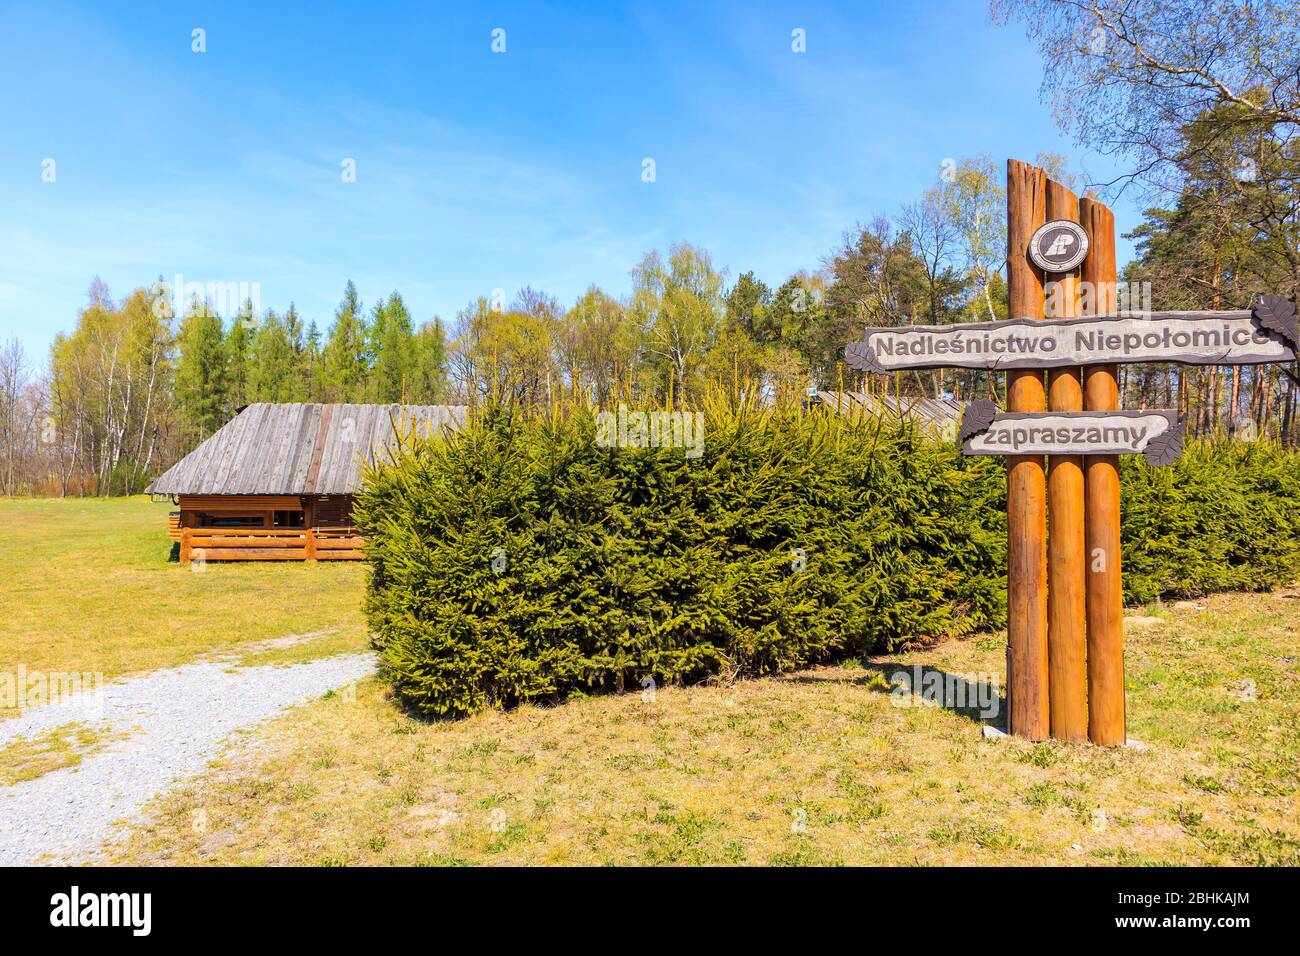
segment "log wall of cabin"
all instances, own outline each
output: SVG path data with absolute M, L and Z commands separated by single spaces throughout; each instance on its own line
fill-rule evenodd
M 353 528 L 351 514 L 354 497 L 350 495 L 318 496 L 189 496 L 178 496 L 179 511 L 169 518 L 169 525 L 175 520 L 174 538 L 180 541 L 180 562 L 189 563 L 194 555 L 205 561 L 250 560 L 361 560 L 364 556 L 364 543 Z M 256 518 L 258 523 L 238 526 L 204 525 L 201 519 L 205 516 L 221 518 Z M 274 523 L 276 512 L 301 512 L 302 522 Z

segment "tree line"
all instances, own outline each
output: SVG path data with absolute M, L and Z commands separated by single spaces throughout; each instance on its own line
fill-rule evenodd
M 562 394 L 608 408 L 617 402 L 687 405 L 714 386 L 767 401 L 800 401 L 812 390 L 857 391 L 879 396 L 967 399 L 1000 396 L 1001 376 L 982 370 L 950 369 L 877 375 L 850 371 L 841 361 L 843 347 L 866 327 L 1005 319 L 1005 200 L 1000 169 L 986 156 L 948 166 L 919 199 L 848 232 L 815 272 L 799 271 L 773 287 L 748 270 L 731 281 L 706 250 L 686 243 L 646 254 L 631 271 L 631 291 L 619 298 L 593 285 L 569 305 L 527 286 L 509 302 L 483 295 L 458 312 L 449 329 L 437 317 L 417 327 L 398 291 L 365 308 L 350 281 L 325 333 L 290 306 L 256 315 L 249 301 L 228 319 L 197 298 L 176 318 L 164 291 L 142 287 L 116 303 L 102 282 L 95 279 L 72 332 L 56 337 L 46 370 L 31 370 L 16 340 L 0 350 L 0 440 L 3 444 L 4 493 L 115 494 L 135 492 L 251 402 L 335 402 L 476 403 L 492 396 L 542 404 Z M 1126 283 L 1149 283 L 1154 309 L 1246 307 L 1261 292 L 1296 289 L 1278 272 L 1277 235 L 1251 227 L 1250 209 L 1223 205 L 1277 200 L 1263 190 L 1280 181 L 1270 166 L 1260 178 L 1226 198 L 1222 179 L 1196 180 L 1173 210 L 1151 209 L 1135 233 L 1139 254 L 1122 276 Z M 1194 433 L 1296 436 L 1296 380 L 1285 368 L 1197 369 L 1154 365 L 1123 368 L 1121 383 L 1128 407 L 1176 407 L 1185 412 Z M 1041 154 L 1037 161 L 1067 183 L 1073 176 L 1059 157 Z
M 323 338 L 315 320 L 304 323 L 292 302 L 282 316 L 269 309 L 259 318 L 248 301 L 228 323 L 205 302 L 194 300 L 181 322 L 175 340 L 175 362 L 171 396 L 183 438 L 188 444 L 203 439 L 225 423 L 237 409 L 254 402 L 359 402 L 428 404 L 441 401 L 445 395 L 446 333 L 439 318 L 417 328 L 399 292 L 377 301 L 367 315 L 354 284 L 349 280 L 328 332 Z

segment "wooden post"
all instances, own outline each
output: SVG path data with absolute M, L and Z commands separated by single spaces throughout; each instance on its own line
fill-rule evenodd
M 191 534 L 191 528 L 182 525 L 181 532 L 181 539 L 179 557 L 180 563 L 187 564 L 191 562 L 192 553 Z
M 317 560 L 317 543 L 315 530 L 312 526 L 305 528 L 305 560 L 313 562 Z
M 1087 618 L 1088 739 L 1098 745 L 1115 746 L 1126 743 L 1124 674 L 1123 601 L 1120 525 L 1120 483 L 1116 456 L 1090 456 L 1085 459 L 1086 484 L 1085 557 L 1087 564 L 1086 614 Z M 1117 312 L 1117 275 L 1113 213 L 1104 204 L 1085 198 L 1080 203 L 1080 220 L 1090 239 L 1089 253 L 1081 268 L 1088 314 L 1105 314 Z M 1114 365 L 1087 366 L 1084 378 L 1084 408 L 1091 411 L 1118 410 L 1119 396 Z
M 1050 731 L 1048 669 L 1045 492 L 1044 460 L 1041 456 L 1008 456 L 1008 621 L 1009 671 L 1007 679 L 1009 707 L 1009 732 L 1034 740 L 1046 739 Z M 1011 159 L 1007 168 L 1008 303 L 1011 315 L 1043 318 L 1044 305 L 1043 274 L 1028 258 L 1028 244 L 1033 233 L 1045 220 L 1046 176 L 1042 169 Z M 1044 379 L 1041 370 L 1007 371 L 1007 408 L 1014 411 L 1041 411 L 1045 409 Z
M 1047 479 L 1048 535 L 1048 643 L 1050 720 L 1052 737 L 1081 743 L 1088 738 L 1085 607 L 1086 603 L 1084 472 L 1082 455 L 1054 455 L 1049 457 Z M 1083 389 L 1079 367 L 1052 369 L 1048 374 L 1048 411 L 1083 411 Z M 1078 316 L 1078 272 L 1049 273 L 1045 313 L 1048 318 L 1072 318 Z M 1049 179 L 1046 186 L 1046 219 L 1078 221 L 1079 200 L 1071 190 Z

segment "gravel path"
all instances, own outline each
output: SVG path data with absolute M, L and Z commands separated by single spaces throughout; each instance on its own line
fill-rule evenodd
M 144 804 L 182 779 L 207 767 L 230 735 L 276 715 L 281 710 L 342 687 L 374 671 L 374 656 L 367 653 L 339 655 L 286 666 L 233 667 L 229 660 L 202 661 L 104 685 L 99 694 L 35 709 L 18 717 L 0 721 L 0 749 L 22 736 L 29 738 L 75 722 L 129 736 L 111 742 L 79 763 L 0 790 L 0 866 L 93 861 L 114 833 L 116 822 L 139 818 Z

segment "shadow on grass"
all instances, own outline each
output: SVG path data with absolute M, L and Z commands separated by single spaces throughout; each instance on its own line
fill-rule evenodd
M 863 662 L 860 666 L 867 672 L 864 676 L 839 678 L 828 674 L 795 674 L 786 679 L 798 683 L 849 683 L 866 687 L 873 692 L 897 695 L 909 702 L 905 706 L 937 705 L 978 725 L 988 724 L 1005 732 L 1007 720 L 1007 700 L 1000 692 L 998 682 L 969 680 L 970 675 L 956 674 L 923 664 L 908 665 L 887 663 Z
M 998 681 L 969 680 L 970 675 L 957 674 L 926 665 L 908 665 L 887 663 L 863 662 L 859 666 L 868 673 L 861 676 L 838 676 L 830 672 L 797 672 L 781 675 L 780 679 L 794 683 L 811 684 L 837 683 L 861 686 L 872 692 L 899 695 L 908 702 L 905 706 L 939 706 L 978 725 L 987 724 L 1005 732 L 1007 723 L 1007 699 L 1000 694 Z M 385 700 L 397 716 L 424 725 L 453 724 L 474 715 L 464 714 L 430 714 L 423 711 L 399 694 L 385 675 L 381 661 L 376 677 L 387 685 Z M 548 709 L 565 707 L 573 698 L 558 696 L 552 699 L 529 701 L 532 706 Z M 595 697 L 640 694 L 639 690 L 631 688 L 623 692 L 608 690 L 581 695 Z M 517 703 L 503 707 L 505 711 L 515 710 Z

